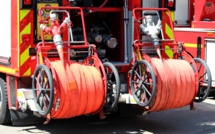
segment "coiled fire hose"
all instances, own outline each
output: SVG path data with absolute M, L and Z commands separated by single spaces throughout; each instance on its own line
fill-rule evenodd
M 149 105 L 149 111 L 160 111 L 169 109 L 182 107 L 188 105 L 193 102 L 197 92 L 197 90 L 195 82 L 195 75 L 193 70 L 191 66 L 187 61 L 183 60 L 167 59 L 163 59 L 163 61 L 157 58 L 151 58 L 151 64 L 154 69 L 157 80 L 157 84 L 156 85 L 157 89 L 155 97 L 151 103 Z
M 67 63 L 65 68 L 63 65 L 61 61 L 56 61 L 51 63 L 56 72 L 57 79 L 53 81 L 58 83 L 58 86 L 55 93 L 55 100 L 59 100 L 59 102 L 55 101 L 51 112 L 51 118 L 58 118 L 56 119 L 65 118 L 69 118 L 81 115 L 89 114 L 97 112 L 99 108 L 100 109 L 104 102 L 105 91 L 104 88 L 103 83 L 100 72 L 94 67 L 76 63 L 72 62 L 73 63 Z

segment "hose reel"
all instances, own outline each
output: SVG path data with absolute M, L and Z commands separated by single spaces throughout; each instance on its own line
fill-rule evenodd
M 146 110 L 153 111 L 160 111 L 168 109 L 181 107 L 189 104 L 193 101 L 197 91 L 196 92 L 195 77 L 194 72 L 192 68 L 188 62 L 184 60 L 168 59 L 151 58 L 150 61 L 142 60 L 137 61 L 134 66 L 131 73 L 131 88 L 132 94 L 138 105 L 145 107 Z
M 120 81 L 118 72 L 114 65 L 109 62 L 107 62 L 103 63 L 103 65 L 106 73 L 107 81 L 107 94 L 106 99 L 103 110 L 104 110 L 104 113 L 109 113 L 113 110 L 114 110 L 117 105 L 119 99 L 120 91 Z
M 210 70 L 207 64 L 200 58 L 193 58 L 190 54 L 186 52 L 185 48 L 182 46 L 183 51 L 179 53 L 175 53 L 174 55 L 174 59 L 182 59 L 187 61 L 191 66 L 195 74 L 197 92 L 196 96 L 194 100 L 196 102 L 201 102 L 205 100 L 208 96 L 210 92 L 212 82 L 212 78 Z
M 50 117 L 58 119 L 61 118 L 69 118 L 81 115 L 89 114 L 93 114 L 97 113 L 103 109 L 105 113 L 110 113 L 116 106 L 119 98 L 120 88 L 120 82 L 118 73 L 115 67 L 109 62 L 105 63 L 99 67 L 98 58 L 94 57 L 95 64 L 88 64 L 91 58 L 85 60 L 85 63 L 83 64 L 72 62 L 67 62 L 63 65 L 61 61 L 54 61 L 50 62 L 49 67 L 51 68 L 50 71 L 46 65 L 40 65 L 36 68 L 33 79 L 34 98 L 37 110 L 41 115 L 45 116 L 50 113 Z M 106 70 L 102 74 L 101 70 Z M 104 69 L 101 69 L 103 65 L 104 65 Z M 103 82 L 107 82 L 107 87 L 105 83 Z
M 205 100 L 208 96 L 210 93 L 211 86 L 212 82 L 212 78 L 210 70 L 208 66 L 202 59 L 198 58 L 194 58 L 194 60 L 197 66 L 197 70 L 199 75 L 198 76 L 198 81 L 199 87 L 198 91 L 197 96 L 196 96 L 194 101 L 197 102 L 201 102 Z
M 35 72 L 33 85 L 35 90 L 34 95 L 35 102 L 39 113 L 42 115 L 46 115 L 50 112 L 52 118 L 68 118 L 80 115 L 94 113 L 103 105 L 104 101 L 105 91 L 101 77 L 100 73 L 95 67 L 74 63 L 69 63 L 64 67 L 60 61 L 54 61 L 56 62 L 51 62 L 51 64 L 55 70 L 57 75 L 57 79 L 53 81 L 58 83 L 60 89 L 56 89 L 59 87 L 54 87 L 52 76 L 50 72 L 45 65 L 38 66 Z M 47 100 L 49 101 L 48 105 L 45 105 Z M 54 88 L 55 88 L 55 93 L 55 97 L 54 95 Z M 59 103 L 55 100 L 60 100 Z M 49 86 L 51 88 L 45 88 Z M 44 110 L 45 106 L 47 108 Z M 47 76 L 48 78 L 44 77 Z
M 54 94 L 53 80 L 52 75 L 50 71 L 47 67 L 48 66 L 43 65 L 39 65 L 36 69 L 32 78 L 33 78 L 33 82 L 32 84 L 33 88 L 33 92 L 35 105 L 38 111 L 41 115 L 47 115 L 51 110 L 53 104 Z

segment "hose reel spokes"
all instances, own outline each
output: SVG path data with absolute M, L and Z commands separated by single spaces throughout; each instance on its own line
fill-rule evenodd
M 210 70 L 208 66 L 202 59 L 198 58 L 194 58 L 195 63 L 196 63 L 198 74 L 198 80 L 199 88 L 197 94 L 197 96 L 196 96 L 194 101 L 197 102 L 201 102 L 205 100 L 208 96 L 209 95 L 212 81 L 211 74 Z
M 143 60 L 140 60 L 136 62 L 131 72 L 131 91 L 133 96 L 135 100 L 139 105 L 144 107 L 149 105 L 152 101 L 155 96 L 156 90 L 156 79 L 154 71 L 151 65 L 147 61 Z
M 107 90 L 106 101 L 104 105 L 104 109 L 103 107 L 105 113 L 108 113 L 112 111 L 116 106 L 118 102 L 120 93 L 120 82 L 119 75 L 117 70 L 113 64 L 109 62 L 107 62 L 103 63 L 103 65 L 106 73 L 107 81 Z
M 32 84 L 34 100 L 36 107 L 36 108 L 40 114 L 44 116 L 50 113 L 53 103 L 54 94 L 53 79 L 50 70 L 44 65 L 39 65 L 36 69 L 33 76 L 33 80 Z

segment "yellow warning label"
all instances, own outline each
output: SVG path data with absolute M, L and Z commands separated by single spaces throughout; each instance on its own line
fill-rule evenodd
M 59 5 L 56 3 L 38 3 L 37 6 L 37 20 L 39 21 L 40 19 L 39 14 L 39 10 L 41 7 L 45 7 L 47 6 L 51 7 L 54 6 L 52 7 L 56 6 L 55 7 Z M 50 17 L 49 16 L 51 10 L 43 10 L 45 9 L 41 10 L 42 20 L 44 20 Z M 40 23 L 37 23 L 37 40 L 41 40 L 41 34 Z M 52 40 L 52 35 L 49 35 L 45 34 L 44 37 L 45 40 Z M 50 20 L 48 24 L 46 24 L 49 28 L 50 24 Z

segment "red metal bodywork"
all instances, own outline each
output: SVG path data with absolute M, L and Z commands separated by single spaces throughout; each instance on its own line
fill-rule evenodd
M 194 18 L 192 22 L 192 27 L 195 28 L 210 28 L 210 29 L 214 27 L 214 23 L 213 25 L 212 21 L 215 21 L 215 14 L 214 16 L 215 9 L 215 5 L 214 0 L 202 0 L 200 1 L 195 1 L 194 10 Z
M 206 60 L 207 56 L 211 56 L 207 54 L 207 45 L 206 41 L 207 39 L 211 40 L 215 40 L 215 26 L 214 28 L 215 22 L 215 14 L 214 16 L 215 11 L 215 7 L 214 0 L 190 0 L 189 5 L 189 17 L 191 20 L 191 25 L 183 27 L 184 26 L 175 26 L 175 31 L 176 39 L 184 42 L 184 46 L 191 56 L 201 58 L 207 62 Z M 198 46 L 198 41 L 199 37 L 201 40 L 200 44 L 201 48 L 196 47 Z M 200 51 L 201 53 L 199 56 L 196 51 Z M 214 70 L 213 69 L 212 67 L 211 69 L 209 65 L 210 70 Z M 205 70 L 201 70 L 202 73 Z M 213 87 L 214 89 L 214 85 L 210 85 Z
M 214 0 L 200 0 L 202 1 L 196 0 L 190 0 L 189 4 L 189 12 L 191 20 L 191 24 L 190 27 L 183 27 L 179 26 L 179 30 L 175 30 L 176 39 L 179 40 L 183 41 L 185 44 L 186 49 L 195 57 L 197 56 L 197 38 L 200 37 L 202 38 L 201 43 L 201 58 L 205 59 L 205 39 L 208 38 L 212 39 L 215 38 L 215 36 L 214 32 L 209 32 L 214 30 L 215 21 L 214 11 L 215 13 L 215 7 Z M 203 20 L 206 19 L 208 20 Z

